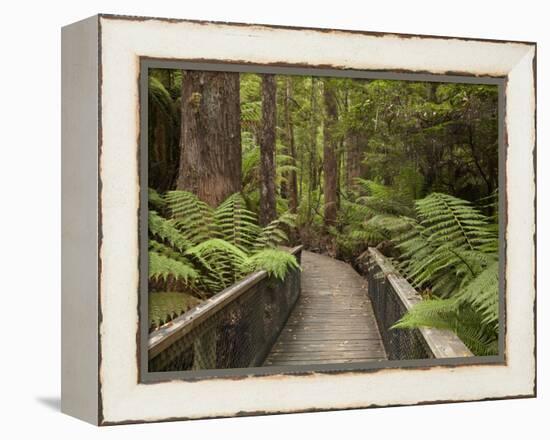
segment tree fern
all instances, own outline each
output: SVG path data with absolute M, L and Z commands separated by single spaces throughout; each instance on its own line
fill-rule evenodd
M 209 273 L 205 273 L 203 278 L 207 278 L 211 277 L 220 281 L 224 288 L 235 281 L 241 268 L 246 260 L 247 254 L 236 246 L 224 240 L 215 238 L 207 240 L 187 250 L 186 254 L 198 260 L 206 268 Z
M 460 304 L 469 304 L 482 315 L 482 324 L 492 327 L 496 330 L 498 329 L 499 307 L 499 298 L 498 294 L 499 280 L 499 267 L 498 260 L 495 259 L 481 272 L 470 282 L 463 287 L 454 297 Z
M 411 206 L 412 200 L 404 196 L 393 188 L 370 180 L 355 178 L 356 181 L 363 195 L 357 198 L 357 202 L 362 203 L 372 216 L 379 214 L 406 215 L 411 215 L 412 211 Z
M 157 237 L 168 243 L 174 248 L 182 252 L 192 245 L 192 242 L 187 239 L 175 226 L 173 221 L 163 218 L 154 211 L 149 211 L 148 224 L 150 233 L 153 237 Z
M 196 244 L 209 238 L 211 238 L 215 230 L 215 225 L 213 219 L 213 210 L 207 204 L 203 202 L 195 195 L 186 191 L 170 191 L 165 194 L 164 198 L 169 215 L 172 220 L 174 225 L 183 236 L 187 240 L 191 243 Z
M 268 275 L 277 279 L 283 280 L 288 272 L 295 269 L 299 269 L 299 266 L 294 256 L 287 252 L 276 249 L 264 249 L 247 258 L 244 262 L 242 269 L 245 272 L 252 272 L 260 270 L 265 270 L 268 274 Z
M 429 284 L 434 293 L 441 297 L 451 296 L 480 273 L 489 262 L 490 258 L 483 247 L 496 239 L 489 229 L 489 219 L 467 202 L 446 194 L 432 193 L 431 195 L 416 202 L 418 223 L 411 223 L 411 228 L 395 238 L 402 253 L 402 263 L 399 267 L 417 288 Z
M 295 257 L 274 247 L 287 240 L 283 227 L 293 227 L 293 215 L 284 215 L 264 228 L 258 226 L 255 214 L 247 209 L 245 201 L 241 194 L 233 194 L 214 210 L 187 191 L 170 191 L 163 195 L 150 191 L 150 205 L 162 211 L 168 218 L 151 209 L 149 213 L 149 280 L 152 291 L 175 292 L 193 296 L 200 299 L 216 293 L 226 288 L 253 271 L 266 270 L 271 277 L 282 279 L 291 270 L 298 266 Z M 164 314 L 172 317 L 181 312 L 179 303 L 168 301 L 161 306 L 153 299 L 155 306 Z M 164 319 L 157 316 L 156 324 Z M 166 296 L 153 296 L 157 298 L 167 299 Z
M 421 223 L 426 229 L 426 233 L 430 235 L 430 240 L 433 242 L 452 241 L 454 247 L 465 247 L 471 250 L 479 249 L 480 246 L 491 240 L 490 233 L 487 228 L 488 223 L 488 219 L 476 209 L 468 202 L 457 198 L 447 194 L 437 193 L 432 193 L 431 195 L 416 202 L 416 208 L 418 217 Z
M 149 251 L 155 252 L 181 262 L 185 264 L 191 265 L 192 264 L 189 260 L 181 251 L 161 242 L 157 241 L 153 238 L 149 238 Z
M 149 77 L 149 98 L 154 105 L 161 110 L 163 114 L 171 124 L 173 122 L 175 113 L 174 104 L 171 95 L 159 79 L 151 75 Z
M 192 283 L 198 276 L 197 271 L 189 265 L 175 259 L 165 256 L 154 251 L 149 251 L 149 278 L 154 280 L 159 279 L 166 281 L 171 277 L 176 280 L 180 280 L 186 283 Z
M 399 329 L 424 327 L 428 327 L 452 330 L 470 349 L 476 355 L 481 356 L 498 354 L 498 334 L 494 328 L 486 326 L 480 323 L 481 319 L 478 311 L 466 304 L 465 304 L 453 298 L 449 299 L 443 299 L 425 300 L 419 303 L 397 323 L 391 329 Z
M 450 329 L 457 333 L 475 354 L 493 354 L 498 344 L 498 269 L 498 231 L 491 219 L 470 203 L 447 194 L 433 193 L 415 203 L 415 217 L 397 217 L 388 213 L 371 217 L 366 224 L 392 238 L 401 253 L 395 264 L 418 291 L 427 292 L 432 299 L 423 301 L 412 308 L 394 327 L 398 328 L 433 327 Z
M 149 295 L 149 306 L 148 310 L 149 320 L 149 328 L 152 330 L 157 328 L 184 313 L 201 302 L 199 300 L 191 295 L 181 292 L 151 292 Z
M 235 193 L 229 197 L 215 209 L 214 216 L 214 220 L 218 229 L 219 237 L 235 246 L 245 253 L 254 248 L 255 244 L 256 238 L 260 233 L 260 229 L 257 223 L 257 218 L 255 214 L 247 209 L 245 200 L 240 193 Z
M 261 229 L 254 244 L 254 248 L 259 249 L 270 247 L 275 247 L 288 240 L 288 237 L 283 227 L 291 228 L 295 227 L 295 223 L 296 215 L 290 213 L 286 213 L 271 222 L 266 226 Z
M 392 238 L 395 234 L 408 228 L 409 216 L 413 214 L 412 201 L 401 195 L 391 187 L 367 179 L 355 178 L 359 195 L 353 191 L 347 194 L 342 198 L 338 224 L 345 225 L 343 228 L 334 230 L 334 234 L 339 250 L 345 250 L 348 254 L 355 255 L 364 251 L 366 246 L 375 246 Z
M 148 202 L 149 204 L 153 209 L 160 210 L 164 209 L 166 202 L 165 201 L 159 193 L 155 190 L 151 188 L 148 188 Z

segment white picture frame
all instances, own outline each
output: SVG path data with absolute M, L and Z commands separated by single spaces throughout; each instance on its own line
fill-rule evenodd
M 536 395 L 535 279 L 536 127 L 536 45 L 531 43 L 300 28 L 103 15 L 98 15 L 62 28 L 62 213 L 63 229 L 62 260 L 62 411 L 97 425 L 340 409 L 526 397 Z M 392 368 L 329 372 L 252 374 L 235 380 L 232 376 L 192 380 L 176 379 L 143 383 L 141 374 L 140 317 L 140 223 L 140 68 L 142 59 L 318 69 L 413 75 L 439 75 L 502 79 L 504 86 L 504 97 L 505 261 L 504 265 L 505 351 L 502 362 L 468 365 L 397 366 Z

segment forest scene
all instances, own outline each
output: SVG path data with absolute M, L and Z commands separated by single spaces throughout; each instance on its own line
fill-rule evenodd
M 147 130 L 149 207 L 149 330 L 154 333 L 257 271 L 265 271 L 269 279 L 282 282 L 291 271 L 301 271 L 302 284 L 309 268 L 288 250 L 300 244 L 310 260 L 318 254 L 361 273 L 369 248 L 378 250 L 423 299 L 385 330 L 392 331 L 432 328 L 452 331 L 475 356 L 498 355 L 499 315 L 499 238 L 498 197 L 499 172 L 498 86 L 474 84 L 166 69 L 149 69 Z M 364 306 L 339 287 L 321 305 L 346 303 L 352 311 Z M 305 319 L 319 335 L 339 335 L 342 331 L 324 327 L 315 316 Z M 223 325 L 230 329 L 239 312 L 233 312 Z M 218 338 L 208 350 L 220 350 L 222 340 Z M 340 344 L 353 345 L 347 335 Z M 357 342 L 357 352 L 367 353 Z M 195 346 L 194 363 L 200 357 Z M 253 332 L 249 326 L 239 334 Z M 298 352 L 290 359 L 302 360 Z M 331 314 L 343 320 L 339 311 Z

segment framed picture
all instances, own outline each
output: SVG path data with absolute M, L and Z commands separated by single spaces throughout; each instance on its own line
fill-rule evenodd
M 62 28 L 62 196 L 63 208 L 62 409 L 66 413 L 98 425 L 525 397 L 536 394 L 535 304 L 536 100 L 536 47 L 533 43 L 101 15 Z

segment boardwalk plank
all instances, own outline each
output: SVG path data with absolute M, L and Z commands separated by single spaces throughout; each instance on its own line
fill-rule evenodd
M 272 366 L 336 364 L 375 361 L 387 359 L 376 322 L 371 303 L 367 294 L 365 280 L 353 270 L 350 265 L 326 256 L 302 251 L 302 291 L 301 296 L 264 365 Z

